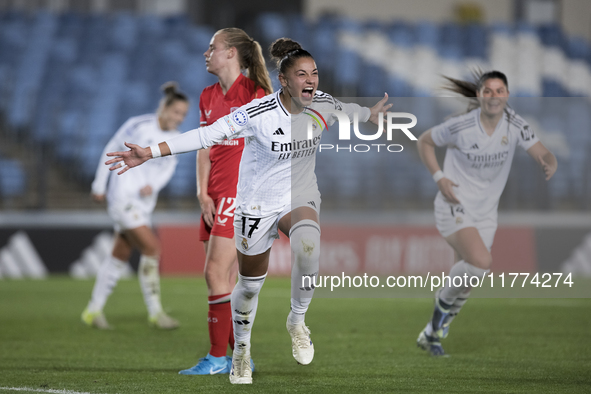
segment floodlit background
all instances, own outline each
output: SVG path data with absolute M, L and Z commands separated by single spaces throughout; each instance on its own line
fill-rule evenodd
M 270 1 L 80 1 L 56 0 L 52 1 L 0 0 L 0 161 L 0 199 L 3 209 L 102 209 L 92 205 L 87 195 L 102 149 L 117 128 L 129 117 L 154 111 L 160 96 L 159 86 L 167 80 L 177 80 L 192 99 L 192 108 L 182 130 L 198 127 L 198 100 L 201 89 L 217 80 L 205 70 L 203 54 L 216 28 L 239 25 L 261 42 L 265 50 L 275 38 L 286 36 L 297 40 L 315 56 L 321 75 L 320 88 L 337 96 L 379 97 L 386 91 L 391 97 L 425 97 L 441 95 L 442 75 L 469 77 L 471 68 L 500 69 L 508 75 L 512 95 L 523 97 L 588 97 L 591 93 L 591 3 L 584 0 L 480 1 L 429 0 L 379 1 L 292 1 L 286 9 Z M 559 180 L 548 186 L 560 189 L 550 193 L 550 201 L 544 201 L 546 185 L 509 185 L 508 194 L 515 195 L 512 206 L 539 209 L 589 209 L 591 198 L 589 150 L 591 138 L 589 108 L 575 112 L 571 124 L 554 125 L 540 124 L 554 138 L 563 138 L 570 149 L 560 159 Z M 163 209 L 196 209 L 194 154 L 183 155 L 175 176 L 161 197 Z M 405 208 L 411 200 L 417 208 L 429 209 L 436 185 L 411 191 L 413 181 L 429 179 L 416 154 L 404 162 L 395 182 L 410 191 L 394 194 L 393 208 Z M 336 200 L 343 189 L 350 195 L 365 175 L 353 167 L 348 178 L 325 183 L 324 201 Z M 531 169 L 514 166 L 514 175 Z
M 510 218 L 511 225 L 526 225 L 535 235 L 533 260 L 550 259 L 538 266 L 559 267 L 580 247 L 580 272 L 591 272 L 591 253 L 585 251 L 584 236 L 590 229 L 591 194 L 591 3 L 585 0 L 380 0 L 354 1 L 318 0 L 311 1 L 149 0 L 0 0 L 0 231 L 0 248 L 10 246 L 15 232 L 24 230 L 45 264 L 53 271 L 65 272 L 90 245 L 101 245 L 97 261 L 108 251 L 109 242 L 95 238 L 98 230 L 108 231 L 111 224 L 104 207 L 90 202 L 89 189 L 104 145 L 128 117 L 155 111 L 160 95 L 159 87 L 166 81 L 176 80 L 191 99 L 191 110 L 181 129 L 185 131 L 199 126 L 198 98 L 203 88 L 217 81 L 206 72 L 203 55 L 215 30 L 229 26 L 242 27 L 267 49 L 272 40 L 285 35 L 298 41 L 314 55 L 320 70 L 320 89 L 340 97 L 381 97 L 387 91 L 397 108 L 416 114 L 420 124 L 412 131 L 418 135 L 452 113 L 441 108 L 443 75 L 469 79 L 474 68 L 501 70 L 508 75 L 514 107 L 519 108 L 546 145 L 557 155 L 560 167 L 552 182 L 545 183 L 538 168 L 525 152 L 518 151 L 500 208 L 502 218 Z M 378 216 L 389 226 L 432 225 L 432 203 L 437 187 L 417 156 L 415 144 L 403 137 L 396 140 L 406 148 L 402 154 L 318 154 L 317 172 L 323 199 L 323 220 L 373 224 Z M 161 194 L 156 214 L 158 224 L 197 225 L 199 205 L 196 198 L 195 153 L 182 155 L 174 178 Z M 76 247 L 57 247 L 57 242 L 65 237 Z M 277 85 L 275 65 L 268 61 L 273 81 Z M 80 242 L 65 234 L 71 230 L 79 234 Z M 551 256 L 542 247 L 562 251 Z M 322 141 L 330 142 L 336 136 L 327 134 Z M 196 245 L 190 253 L 201 253 Z
M 496 295 L 490 296 L 476 288 L 443 344 L 450 358 L 436 360 L 416 348 L 416 339 L 433 310 L 433 299 L 369 288 L 361 294 L 345 291 L 336 295 L 319 288 L 306 318 L 317 352 L 313 363 L 305 368 L 294 363 L 284 319 L 289 311 L 291 251 L 285 236 L 273 244 L 268 277 L 261 294 L 253 336 L 254 391 L 311 393 L 438 392 L 588 392 L 591 385 L 590 301 L 591 246 L 591 0 L 0 0 L 0 393 L 28 392 L 77 393 L 225 393 L 231 390 L 227 375 L 185 377 L 177 372 L 194 364 L 209 351 L 203 246 L 198 241 L 199 205 L 196 198 L 195 153 L 182 155 L 174 178 L 162 193 L 153 220 L 162 244 L 161 268 L 163 308 L 182 323 L 180 329 L 167 333 L 150 328 L 133 268 L 137 267 L 137 255 L 107 303 L 104 314 L 116 330 L 99 332 L 81 323 L 80 316 L 91 294 L 96 271 L 112 250 L 112 223 L 104 206 L 90 202 L 90 186 L 104 146 L 126 118 L 155 111 L 163 82 L 176 79 L 192 101 L 183 131 L 199 126 L 198 101 L 202 89 L 217 80 L 206 72 L 203 54 L 217 28 L 241 26 L 266 49 L 273 40 L 286 35 L 298 41 L 314 55 L 320 71 L 320 89 L 336 96 L 374 102 L 387 91 L 396 110 L 417 114 L 419 124 L 412 131 L 417 135 L 464 106 L 441 91 L 442 75 L 469 78 L 472 68 L 499 69 L 508 75 L 512 96 L 510 103 L 558 158 L 558 171 L 549 184 L 528 154 L 518 150 L 500 207 L 499 226 L 492 251 Z M 434 227 L 433 200 L 438 189 L 417 156 L 415 143 L 398 134 L 393 142 L 404 145 L 403 153 L 321 152 L 317 157 L 317 174 L 322 195 L 320 275 L 439 275 L 453 264 L 453 252 Z M 576 291 L 564 284 L 534 293 L 515 293 L 499 286 L 499 275 L 512 273 L 555 277 L 572 273 Z M 331 129 L 323 134 L 323 143 L 339 143 Z M 268 63 L 275 84 L 277 71 Z

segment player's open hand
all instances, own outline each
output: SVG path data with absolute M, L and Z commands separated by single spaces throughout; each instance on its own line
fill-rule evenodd
M 205 193 L 198 194 L 198 196 L 203 218 L 205 222 L 210 228 L 214 226 L 215 209 L 215 205 L 213 199 L 209 195 Z
M 549 164 L 544 160 L 543 156 L 539 156 L 539 162 L 545 175 L 545 179 L 546 181 L 550 180 L 556 171 L 558 166 Z
M 440 179 L 437 183 L 439 189 L 447 201 L 453 204 L 460 204 L 460 202 L 455 195 L 454 190 L 453 192 L 453 187 L 459 187 L 453 181 L 445 177 Z
M 387 117 L 385 114 L 392 106 L 394 104 L 386 104 L 389 97 L 386 92 L 384 98 L 379 101 L 370 109 L 371 114 L 369 118 L 369 121 L 379 126 L 379 114 L 382 113 L 384 114 L 383 118 L 383 122 L 387 122 Z
M 119 170 L 118 175 L 125 173 L 129 169 L 140 165 L 152 158 L 152 153 L 150 147 L 144 148 L 137 145 L 125 142 L 125 146 L 131 149 L 129 151 L 113 152 L 107 153 L 107 156 L 114 158 L 104 163 L 107 165 L 116 164 L 110 168 L 110 171 Z

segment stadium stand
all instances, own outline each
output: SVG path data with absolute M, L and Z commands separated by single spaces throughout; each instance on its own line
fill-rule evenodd
M 551 207 L 567 200 L 582 205 L 589 201 L 591 129 L 589 101 L 572 97 L 591 97 L 591 46 L 586 40 L 568 36 L 557 26 L 447 24 L 397 22 L 386 24 L 375 22 L 364 23 L 330 15 L 312 24 L 301 16 L 266 13 L 256 19 L 257 36 L 265 48 L 277 37 L 289 36 L 299 41 L 314 54 L 321 71 L 321 89 L 345 97 L 381 97 L 386 90 L 391 97 L 441 97 L 441 74 L 457 77 L 470 77 L 470 67 L 495 68 L 505 71 L 509 78 L 512 95 L 518 97 L 560 97 L 564 100 L 537 100 L 538 104 L 552 107 L 549 112 L 530 102 L 517 101 L 511 104 L 526 116 L 530 114 L 552 149 L 556 149 L 562 166 L 550 188 L 531 177 L 533 163 L 521 154 L 516 157 L 514 180 L 510 180 L 508 194 L 511 204 L 526 204 L 534 193 L 547 193 Z M 29 143 L 41 146 L 80 183 L 90 184 L 104 144 L 124 120 L 138 114 L 152 112 L 159 97 L 159 85 L 169 80 L 176 80 L 192 100 L 190 113 L 182 127 L 183 132 L 199 125 L 198 97 L 204 87 L 217 80 L 204 69 L 203 54 L 214 31 L 208 27 L 191 25 L 186 18 L 129 14 L 25 13 L 11 11 L 0 14 L 0 110 L 10 131 Z M 326 201 L 344 196 L 363 199 L 365 190 L 375 190 L 369 183 L 379 184 L 384 193 L 398 199 L 430 205 L 436 189 L 414 152 L 386 160 L 371 154 L 353 163 L 347 155 L 318 156 L 318 176 Z M 180 157 L 179 167 L 165 194 L 170 198 L 190 197 L 195 195 L 194 155 Z M 2 195 L 23 193 L 26 177 L 18 165 L 2 164 Z M 445 105 L 418 103 L 411 105 L 426 129 L 446 115 Z M 327 169 L 341 168 L 346 175 L 335 180 Z M 534 118 L 537 113 L 549 113 L 546 118 Z M 322 140 L 329 143 L 334 136 L 326 135 Z M 14 185 L 8 192 L 5 185 Z

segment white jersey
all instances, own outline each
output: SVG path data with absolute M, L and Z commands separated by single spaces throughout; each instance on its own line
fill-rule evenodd
M 497 210 L 500 197 L 505 187 L 516 148 L 518 145 L 526 151 L 539 141 L 525 120 L 510 109 L 503 116 L 492 135 L 488 135 L 482 126 L 480 120 L 481 109 L 479 108 L 466 114 L 452 118 L 432 129 L 431 134 L 436 146 L 448 146 L 445 158 L 443 171 L 446 177 L 459 185 L 454 191 L 455 195 L 467 211 L 477 220 L 488 218 L 497 218 Z M 443 195 L 439 192 L 436 198 L 444 200 Z
M 292 199 L 303 195 L 318 193 L 316 177 L 314 172 L 316 153 L 325 125 L 332 125 L 338 118 L 330 112 L 343 111 L 352 121 L 354 112 L 359 114 L 359 120 L 364 122 L 368 120 L 370 115 L 369 109 L 355 104 L 344 104 L 322 91 L 316 91 L 312 105 L 299 114 L 293 116 L 282 106 L 279 91 L 242 106 L 232 113 L 221 118 L 212 125 L 193 130 L 166 142 L 170 146 L 171 153 L 176 154 L 208 147 L 227 138 L 245 138 L 245 146 L 240 164 L 236 212 L 244 216 L 264 217 L 280 213 L 290 205 Z M 312 134 L 308 135 L 308 123 L 312 118 Z
M 92 193 L 99 195 L 107 194 L 107 201 L 109 205 L 126 205 L 130 203 L 140 207 L 145 212 L 152 212 L 156 204 L 159 191 L 166 186 L 173 174 L 178 161 L 176 157 L 167 157 L 162 160 L 151 161 L 140 167 L 131 169 L 119 176 L 116 171 L 109 172 L 109 167 L 103 163 L 108 159 L 106 152 L 123 151 L 128 149 L 123 142 L 129 142 L 143 146 L 150 146 L 180 132 L 176 131 L 161 131 L 156 113 L 129 118 L 107 144 L 101 156 L 92 186 Z M 152 195 L 144 197 L 140 196 L 140 190 L 147 185 L 152 187 Z

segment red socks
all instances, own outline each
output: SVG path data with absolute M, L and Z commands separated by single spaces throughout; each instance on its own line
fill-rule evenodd
M 211 296 L 208 297 L 209 308 L 208 315 L 208 326 L 211 346 L 209 354 L 215 357 L 221 357 L 226 356 L 228 343 L 234 349 L 233 327 L 232 322 L 232 315 L 230 299 L 230 293 L 221 295 Z

